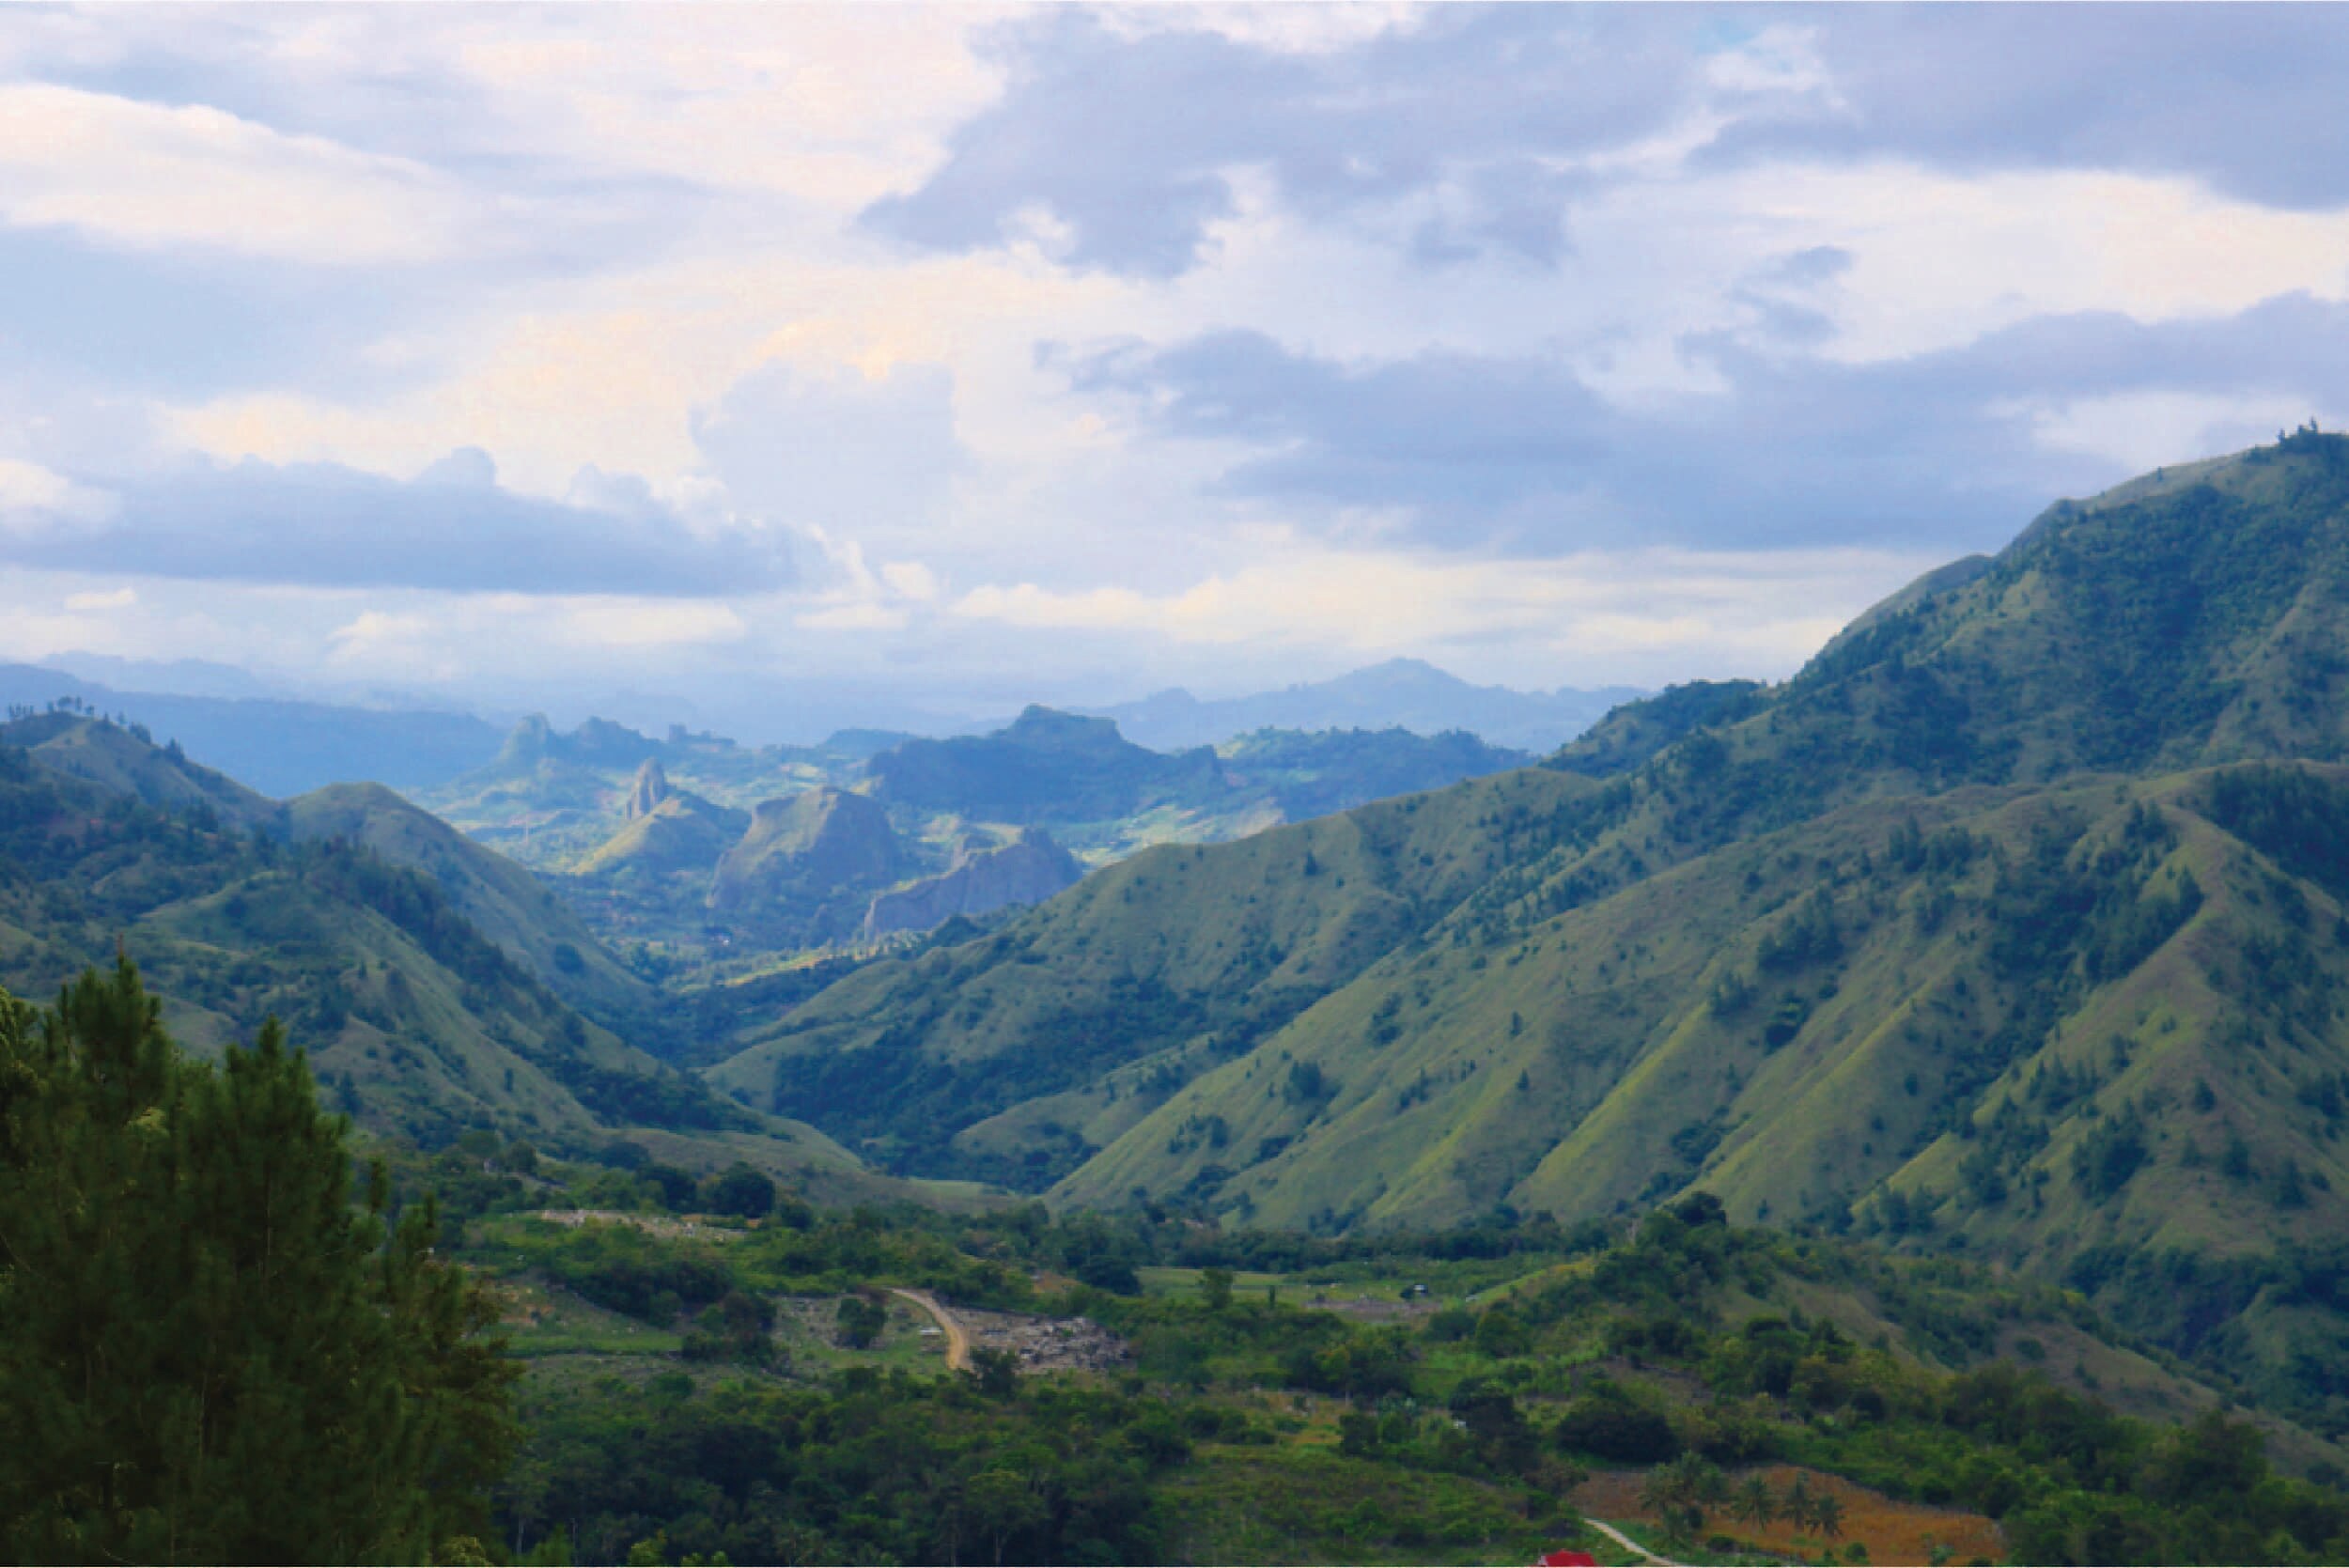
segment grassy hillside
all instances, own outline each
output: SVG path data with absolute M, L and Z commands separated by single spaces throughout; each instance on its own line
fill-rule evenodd
M 713 1080 L 753 1105 L 800 1116 L 820 1113 L 844 1137 L 926 1172 L 1005 1175 L 1031 1185 L 1106 1143 L 1192 1076 L 1250 1050 L 1313 1001 L 1346 982 L 1500 869 L 1584 830 L 1596 785 L 1564 774 L 1521 770 L 1439 795 L 1407 798 L 1211 848 L 1166 846 L 1097 874 L 995 935 L 966 945 L 870 966 L 829 989 L 712 1073 Z
M 1237 846 L 1131 862 L 1129 885 L 1099 877 L 984 942 L 855 976 L 712 1075 L 727 1090 L 808 1114 L 887 1161 L 980 1159 L 1073 1205 L 1170 1201 L 1237 1219 L 1323 1229 L 1448 1222 L 1498 1208 L 1603 1217 L 1701 1188 L 1745 1219 L 1859 1230 L 2076 1282 L 2175 1346 L 2307 1397 L 2312 1420 L 2349 1425 L 2349 1404 L 2293 1370 L 2295 1333 L 2347 1356 L 2323 1261 L 2342 1219 L 2333 1107 L 2349 1092 L 2349 1038 L 2336 1015 L 2349 977 L 2349 928 L 2331 827 L 2349 800 L 2327 763 L 2343 755 L 2349 625 L 2349 441 L 2310 435 L 2052 509 L 1997 558 L 1937 572 L 1865 617 L 1782 688 L 1688 687 L 1621 711 L 1542 774 L 1503 776 L 1408 803 L 1455 846 L 1451 868 L 1407 852 L 1376 887 L 1388 919 L 1356 924 L 1363 891 L 1308 872 L 1306 844 L 1339 845 L 1396 822 L 1392 805 Z M 1261 980 L 1199 963 L 1265 908 L 1293 908 L 1292 930 L 1356 933 L 1346 960 L 1295 975 L 1277 1008 L 1249 1008 Z M 1530 812 L 1540 831 L 1502 837 L 1484 806 L 1547 775 L 1581 784 Z M 890 1113 L 932 1094 L 958 1109 L 929 1140 L 907 1140 Z
M 279 831 L 282 815 L 278 805 L 223 774 L 189 759 L 175 742 L 157 747 L 144 732 L 73 711 L 54 711 L 12 721 L 0 728 L 0 744 L 26 752 L 45 769 L 90 784 L 107 794 L 126 797 L 170 812 L 201 812 L 226 825 L 248 831 Z
M 648 811 L 632 817 L 608 840 L 577 862 L 577 874 L 584 878 L 657 883 L 680 876 L 695 881 L 705 897 L 711 870 L 742 837 L 750 823 L 749 814 L 717 805 L 687 791 L 667 795 Z
M 704 1169 L 740 1157 L 837 1195 L 905 1193 L 904 1184 L 866 1174 L 853 1158 L 815 1130 L 743 1110 L 572 1009 L 514 954 L 484 934 L 434 876 L 378 854 L 369 843 L 413 808 L 340 819 L 350 831 L 287 840 L 238 831 L 202 808 L 172 814 L 50 767 L 39 750 L 0 744 L 0 985 L 32 998 L 50 995 L 86 966 L 110 962 L 118 946 L 138 959 L 175 1034 L 195 1051 L 213 1053 L 276 1015 L 312 1055 L 325 1096 L 373 1133 L 436 1146 L 474 1127 L 553 1149 L 590 1150 L 621 1139 L 664 1149 L 677 1163 Z M 466 859 L 487 853 L 459 840 L 451 880 L 494 916 L 493 886 L 465 888 Z M 129 735 L 92 747 L 145 744 Z M 334 815 L 311 813 L 306 826 L 319 828 Z
M 641 1021 L 656 1010 L 651 990 L 616 962 L 573 911 L 525 869 L 485 847 L 380 784 L 341 784 L 300 796 L 285 804 L 286 830 L 296 843 L 334 841 L 361 846 L 388 862 L 424 873 L 476 929 L 572 1003 L 611 1023 Z

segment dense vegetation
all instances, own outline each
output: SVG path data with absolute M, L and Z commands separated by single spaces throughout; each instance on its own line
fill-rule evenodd
M 1685 687 L 1623 711 L 1548 768 L 1519 770 L 1210 846 L 1163 843 L 1013 920 L 942 933 L 892 959 L 793 972 L 768 955 L 711 963 L 690 1004 L 655 1003 L 687 959 L 641 949 L 626 969 L 528 877 L 380 790 L 337 789 L 280 805 L 88 715 L 31 715 L 0 736 L 0 979 L 51 989 L 129 936 L 200 1061 L 179 1059 L 130 966 L 71 984 L 50 1016 L 0 1005 L 0 1386 L 23 1441 L 0 1446 L 0 1544 L 23 1558 L 497 1556 L 625 1560 L 1509 1560 L 1579 1537 L 1579 1510 L 1660 1530 L 1678 1555 L 2307 1561 L 2343 1555 L 2349 1358 L 2349 443 L 2315 433 L 2053 509 L 2005 553 L 1936 573 L 1860 620 L 1783 687 Z M 1009 818 L 1114 807 L 1130 835 L 1204 833 L 1184 789 L 1297 791 L 1313 750 L 1283 739 L 1155 761 L 1088 722 L 1033 714 L 1004 736 L 898 752 L 879 788 L 904 817 L 957 792 Z M 506 760 L 588 810 L 630 736 L 607 726 Z M 316 1050 L 319 1092 L 382 1142 L 388 1174 L 352 1192 L 344 1125 L 319 1117 L 306 1058 L 287 1051 L 273 1012 Z M 947 1376 L 925 1317 L 941 1299 L 977 1327 L 971 1374 Z M 510 1369 L 478 1337 L 495 1313 L 510 1325 L 520 1432 L 504 1416 Z M 832 815 L 894 834 L 874 798 Z M 935 1184 L 976 1176 L 1051 1205 Z M 886 1193 L 954 1207 L 842 1209 Z M 814 856 L 817 828 L 768 846 Z
M 817 1210 L 745 1165 L 700 1179 L 617 1145 L 603 1164 L 564 1165 L 484 1131 L 434 1154 L 401 1150 L 354 1192 L 346 1123 L 319 1110 L 305 1061 L 273 1026 L 215 1067 L 179 1055 L 129 962 L 70 987 L 51 1013 L 0 1004 L 0 1399 L 26 1438 L 0 1452 L 0 1550 L 15 1560 L 412 1560 L 1129 1561 L 1270 1556 L 1375 1560 L 1513 1559 L 1585 1535 L 1570 1495 L 1626 1466 L 1645 1474 L 1638 1514 L 1681 1554 L 1732 1555 L 1791 1529 L 1794 1554 L 1843 1558 L 1891 1519 L 1981 1542 L 1979 1515 L 2004 1526 L 2004 1552 L 2022 1561 L 2319 1561 L 2349 1546 L 2349 1501 L 2271 1470 L 2263 1434 L 2120 1339 L 2075 1299 L 1946 1264 L 1901 1263 L 1859 1243 L 1734 1229 L 1712 1198 L 1688 1198 L 1630 1230 L 1500 1216 L 1447 1232 L 1330 1237 L 1205 1226 L 1180 1216 Z M 892 1286 L 1108 1338 L 1099 1370 L 1042 1371 L 985 1343 L 959 1375 L 892 1321 Z M 2084 1389 L 2090 1346 L 2104 1378 L 2201 1410 L 2186 1427 L 2125 1418 Z M 511 1360 L 483 1332 L 503 1312 L 514 1325 Z M 2030 1348 L 2044 1371 L 1995 1358 L 2003 1343 Z M 2045 1343 L 2077 1359 L 2064 1387 Z
M 479 1334 L 496 1313 L 480 1288 L 432 1251 L 439 1224 L 429 1203 L 397 1213 L 381 1170 L 354 1195 L 346 1123 L 319 1112 L 305 1061 L 272 1025 L 249 1050 L 232 1047 L 218 1068 L 183 1059 L 161 1028 L 157 1006 L 126 959 L 107 978 L 88 973 L 39 1017 L 0 992 L 0 1400 L 9 1436 L 0 1447 L 0 1555 L 11 1560 L 210 1562 L 418 1560 L 483 1528 L 487 1488 L 503 1475 L 513 1444 L 506 1394 L 515 1372 Z
M 747 1105 L 810 1115 L 896 1170 L 984 1176 L 1093 1208 L 1157 1202 L 1232 1222 L 1325 1231 L 1447 1224 L 1500 1207 L 1619 1219 L 1697 1189 L 1718 1193 L 1737 1219 L 1854 1230 L 1897 1249 L 1985 1259 L 2082 1289 L 2137 1328 L 2336 1435 L 2349 1431 L 2348 1343 L 2327 1244 L 2348 1213 L 2349 882 L 2338 836 L 2349 605 L 2349 442 L 2306 430 L 2250 455 L 2169 472 L 2050 511 L 2002 553 L 1937 571 L 1863 617 L 1783 686 L 1690 685 L 1625 707 L 1536 774 L 1510 774 L 1211 848 L 1143 854 L 975 942 L 863 970 L 765 1029 L 708 1076 Z M 968 1113 L 918 1126 L 893 1110 L 946 1104 Z
M 1793 1529 L 1793 1555 L 1844 1560 L 1901 1507 L 1952 1547 L 1999 1521 L 2003 1556 L 2032 1562 L 2328 1560 L 2349 1545 L 2349 1501 L 2271 1470 L 2263 1434 L 2202 1392 L 2188 1425 L 2120 1416 L 2045 1346 L 2092 1347 L 2103 1375 L 2155 1388 L 2168 1374 L 2123 1347 L 2075 1300 L 1944 1265 L 1899 1264 L 1863 1245 L 1736 1230 L 1704 1199 L 1654 1214 L 1630 1234 L 1502 1221 L 1438 1235 L 1331 1238 L 1208 1229 L 1170 1217 L 1050 1217 L 1038 1207 L 966 1219 L 918 1211 L 817 1214 L 789 1203 L 746 1233 L 661 1234 L 658 1220 L 565 1230 L 525 1217 L 519 1189 L 478 1193 L 464 1254 L 506 1279 L 578 1296 L 640 1326 L 591 1341 L 558 1321 L 521 1334 L 529 1434 L 502 1507 L 510 1547 L 558 1535 L 584 1560 L 1507 1560 L 1582 1537 L 1570 1496 L 1597 1474 L 1644 1473 L 1641 1514 L 1676 1551 L 1703 1558 Z M 983 1348 L 972 1375 L 945 1376 L 904 1338 L 855 1351 L 848 1311 L 883 1284 L 931 1290 L 956 1303 L 1101 1324 L 1124 1342 L 1124 1360 L 1098 1374 L 1036 1372 Z M 792 1337 L 768 1327 L 795 1304 L 834 1299 Z M 676 1351 L 626 1353 L 630 1338 L 666 1329 Z M 2038 1368 L 1990 1357 L 2017 1333 Z

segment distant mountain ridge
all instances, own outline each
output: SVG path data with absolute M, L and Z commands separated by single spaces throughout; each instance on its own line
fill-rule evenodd
M 1034 706 L 992 734 L 935 738 L 845 732 L 819 747 L 747 747 L 675 726 L 663 739 L 598 720 L 565 733 L 537 716 L 517 724 L 489 766 L 418 798 L 449 821 L 554 880 L 614 943 L 646 942 L 694 962 L 905 936 L 924 910 L 979 919 L 1056 891 L 1071 879 L 1064 863 L 1106 864 L 1154 842 L 1218 842 L 1309 815 L 1518 767 L 1533 759 L 1457 730 L 1426 737 L 1401 730 L 1262 731 L 1170 754 L 1130 742 L 1113 722 Z M 794 802 L 826 799 L 843 831 L 853 815 L 862 842 L 894 846 L 878 861 L 833 855 L 772 862 L 751 813 L 776 828 Z M 987 869 L 957 876 L 972 836 L 1012 839 L 1030 827 L 1050 830 L 1051 853 L 1024 848 Z
M 1114 720 L 1125 736 L 1139 744 L 1164 751 L 1213 744 L 1263 729 L 1307 731 L 1400 728 L 1428 737 L 1464 730 L 1496 745 L 1546 753 L 1572 739 L 1615 706 L 1646 694 L 1643 690 L 1626 686 L 1533 692 L 1468 683 L 1421 660 L 1398 658 L 1327 680 L 1227 699 L 1200 699 L 1182 688 L 1171 688 L 1137 701 L 1071 711 Z
M 382 709 L 262 696 L 213 696 L 120 690 L 42 665 L 0 664 L 0 706 L 43 707 L 62 697 L 143 725 L 161 742 L 175 741 L 208 764 L 267 796 L 283 798 L 331 784 L 373 782 L 406 790 L 432 785 L 478 767 L 494 757 L 504 737 L 500 728 L 470 714 L 415 709 Z M 232 691 L 234 683 L 224 676 L 213 684 Z

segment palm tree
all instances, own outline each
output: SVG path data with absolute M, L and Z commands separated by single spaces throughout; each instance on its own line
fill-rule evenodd
M 1697 1460 L 1688 1464 L 1688 1499 L 1701 1515 L 1725 1507 L 1731 1499 L 1731 1489 L 1727 1477 L 1719 1466 L 1709 1461 Z
M 1663 1466 L 1651 1469 L 1642 1482 L 1641 1498 L 1642 1509 L 1661 1520 L 1688 1500 L 1686 1472 L 1676 1466 Z
M 1810 1525 L 1814 1498 L 1804 1476 L 1797 1475 L 1789 1486 L 1784 1496 L 1781 1510 L 1783 1516 L 1798 1530 L 1807 1529 Z
M 1843 1504 L 1833 1493 L 1822 1491 L 1811 1504 L 1811 1523 L 1828 1540 L 1840 1536 L 1843 1523 Z
M 1766 1527 L 1779 1515 L 1778 1501 L 1765 1477 L 1758 1472 L 1747 1478 L 1737 1489 L 1732 1501 L 1732 1510 L 1737 1518 L 1757 1529 Z

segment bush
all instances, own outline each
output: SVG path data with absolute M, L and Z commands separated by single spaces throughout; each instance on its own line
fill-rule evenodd
M 739 1161 L 720 1174 L 709 1179 L 703 1188 L 702 1201 L 710 1213 L 752 1219 L 764 1218 L 774 1210 L 777 1189 L 770 1177 Z
M 1662 1413 L 1635 1405 L 1621 1396 L 1586 1395 L 1573 1402 L 1553 1429 L 1553 1441 L 1563 1450 L 1622 1464 L 1651 1465 L 1669 1462 L 1681 1452 L 1681 1440 Z

